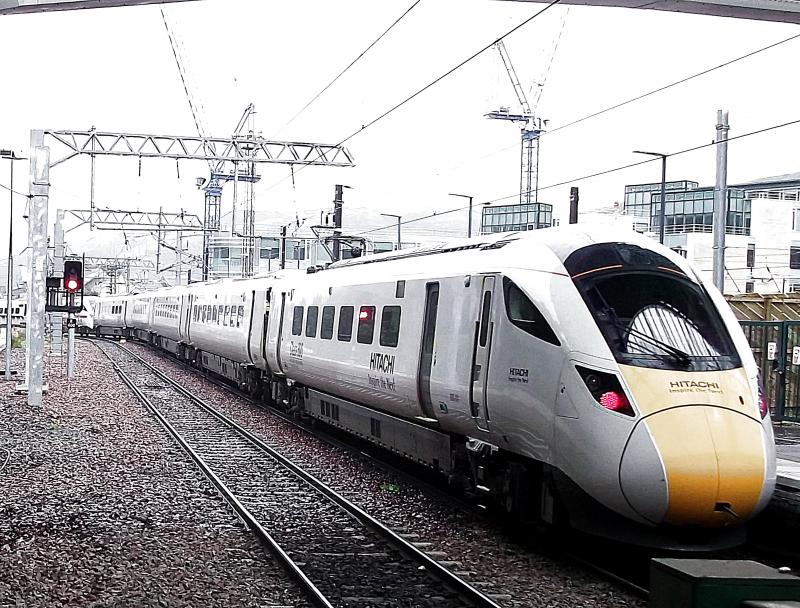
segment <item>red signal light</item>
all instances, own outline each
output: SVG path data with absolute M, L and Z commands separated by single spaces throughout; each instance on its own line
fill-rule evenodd
M 73 294 L 80 291 L 82 287 L 83 275 L 83 266 L 82 261 L 76 260 L 65 260 L 64 264 L 63 279 L 63 285 L 68 294 Z

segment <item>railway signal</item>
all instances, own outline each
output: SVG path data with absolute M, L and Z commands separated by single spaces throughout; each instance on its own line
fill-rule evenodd
M 83 283 L 83 265 L 81 261 L 77 260 L 66 260 L 64 263 L 63 281 L 64 287 L 68 294 L 74 294 L 81 291 Z

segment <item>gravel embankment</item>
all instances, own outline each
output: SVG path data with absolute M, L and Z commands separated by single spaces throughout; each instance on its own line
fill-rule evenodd
M 644 607 L 646 601 L 633 596 L 571 564 L 562 563 L 522 547 L 490 524 L 440 499 L 426 495 L 419 488 L 348 451 L 341 450 L 298 430 L 279 418 L 216 386 L 169 358 L 141 344 L 127 343 L 128 347 L 193 392 L 229 415 L 237 422 L 260 436 L 276 449 L 310 471 L 381 521 L 398 531 L 408 534 L 435 558 L 447 563 L 455 572 L 466 573 L 465 579 L 494 596 L 504 606 L 557 607 Z
M 77 378 L 67 383 L 61 359 L 51 358 L 47 363 L 49 390 L 41 410 L 28 409 L 24 397 L 12 395 L 14 383 L 0 382 L 0 607 L 107 606 L 305 606 L 296 587 L 267 555 L 173 441 L 121 382 L 106 358 L 94 345 L 78 341 Z M 22 369 L 22 352 L 17 350 L 18 368 Z

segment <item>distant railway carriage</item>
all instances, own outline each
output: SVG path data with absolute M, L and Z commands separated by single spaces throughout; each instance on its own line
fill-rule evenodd
M 665 546 L 730 545 L 742 537 L 741 525 L 766 506 L 775 485 L 774 439 L 753 356 L 733 314 L 716 289 L 702 281 L 684 259 L 650 240 L 630 233 L 612 235 L 578 226 L 470 239 L 435 248 L 407 250 L 341 262 L 317 273 L 283 272 L 247 280 L 225 280 L 104 301 L 103 328 L 147 339 L 184 359 L 234 381 L 252 393 L 324 421 L 429 466 L 473 492 L 484 493 L 521 517 L 568 521 L 573 527 L 630 541 Z

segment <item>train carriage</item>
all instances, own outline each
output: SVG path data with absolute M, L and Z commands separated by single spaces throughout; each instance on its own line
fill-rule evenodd
M 94 310 L 94 328 L 96 336 L 115 336 L 120 337 L 126 335 L 126 325 L 125 320 L 128 297 L 124 296 L 115 295 L 101 298 L 95 303 Z
M 152 319 L 150 330 L 175 344 L 171 351 L 270 400 L 369 440 L 445 474 L 451 482 L 488 497 L 520 517 L 567 521 L 576 528 L 638 543 L 677 547 L 733 545 L 742 538 L 742 524 L 766 506 L 775 485 L 774 439 L 753 356 L 731 311 L 715 288 L 705 283 L 684 259 L 651 240 L 628 232 L 613 234 L 579 226 L 481 237 L 425 249 L 407 250 L 336 263 L 318 272 L 283 272 L 255 279 L 219 281 L 171 290 L 164 306 L 179 305 L 166 326 Z

